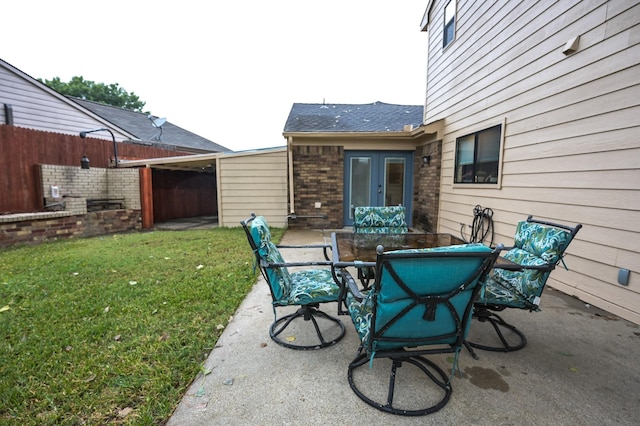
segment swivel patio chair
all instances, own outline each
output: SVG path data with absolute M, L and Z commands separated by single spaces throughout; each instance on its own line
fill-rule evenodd
M 382 246 L 378 247 L 376 266 L 376 280 L 369 292 L 361 292 L 349 271 L 342 271 L 343 284 L 348 286 L 347 307 L 361 342 L 355 358 L 348 366 L 348 381 L 355 394 L 366 403 L 382 411 L 398 415 L 415 416 L 436 412 L 447 404 L 452 393 L 451 378 L 458 367 L 458 356 L 469 327 L 474 300 L 480 289 L 479 281 L 487 274 L 499 253 L 499 248 L 493 250 L 481 244 L 471 244 L 425 249 L 404 250 L 384 253 Z M 450 375 L 425 355 L 453 353 L 453 365 Z M 390 375 L 388 385 L 381 378 L 390 363 Z M 360 368 L 369 364 L 369 370 Z
M 471 347 L 485 350 L 505 352 L 521 350 L 526 345 L 527 340 L 523 332 L 495 313 L 510 308 L 522 309 L 530 311 L 539 311 L 540 299 L 549 275 L 559 262 L 564 264 L 563 255 L 582 225 L 578 224 L 574 227 L 534 219 L 529 215 L 527 220 L 518 223 L 514 240 L 514 247 L 506 248 L 503 257 L 518 265 L 517 269 L 503 269 L 497 266 L 489 274 L 474 306 L 474 317 L 478 322 L 491 324 L 498 339 L 494 342 L 482 342 L 478 340 L 467 340 L 467 347 L 475 358 L 476 356 Z
M 406 208 L 401 205 L 396 206 L 359 206 L 354 208 L 354 223 L 353 227 L 355 233 L 380 234 L 378 233 L 393 234 L 398 234 L 407 233 L 408 229 L 406 221 Z M 375 277 L 374 270 L 366 267 L 364 268 L 359 268 L 357 274 L 359 279 L 366 289 Z
M 272 298 L 274 321 L 270 327 L 270 337 L 277 343 L 288 348 L 303 350 L 318 349 L 333 345 L 345 335 L 344 325 L 340 320 L 329 315 L 319 309 L 320 304 L 339 301 L 340 288 L 335 282 L 330 268 L 310 268 L 289 272 L 289 267 L 329 266 L 332 264 L 328 259 L 327 249 L 330 245 L 276 246 L 271 240 L 270 229 L 264 217 L 253 214 L 241 222 L 262 274 L 269 286 Z M 324 260 L 305 262 L 285 262 L 278 248 L 301 248 L 324 249 Z M 294 342 L 301 336 L 286 335 L 285 330 L 289 331 L 298 326 L 302 320 L 312 322 L 317 340 L 312 343 L 310 340 L 299 344 Z M 278 317 L 277 308 L 283 308 L 287 306 L 299 306 L 298 310 L 293 313 Z

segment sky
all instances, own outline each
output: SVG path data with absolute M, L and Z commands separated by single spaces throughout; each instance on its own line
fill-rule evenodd
M 114 83 L 146 103 L 144 110 L 234 151 L 283 146 L 286 142 L 282 132 L 293 103 L 331 103 L 364 104 L 378 101 L 392 104 L 423 105 L 426 87 L 427 33 L 419 30 L 428 0 L 238 0 L 124 1 L 34 0 L 9 2 L 1 7 L 3 41 L 0 45 L 0 58 L 34 78 L 70 80 L 74 76 L 105 84 Z

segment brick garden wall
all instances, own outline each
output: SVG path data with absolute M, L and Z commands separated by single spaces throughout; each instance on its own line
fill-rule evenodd
M 41 190 L 46 205 L 56 205 L 56 211 L 0 215 L 0 247 L 6 247 L 18 244 L 34 244 L 63 238 L 88 237 L 142 229 L 139 174 L 138 169 L 92 168 L 88 170 L 73 166 L 40 165 Z M 123 199 L 123 209 L 107 210 L 87 212 L 87 200 L 91 198 Z M 51 193 L 51 186 L 59 187 L 59 196 L 54 198 Z
M 125 232 L 141 230 L 141 217 L 140 210 L 125 209 L 108 210 L 78 215 L 70 215 L 66 212 L 35 213 L 18 215 L 0 216 L 0 247 L 7 247 L 22 244 L 34 244 L 61 239 L 71 238 L 90 237 L 113 233 Z M 10 216 L 20 216 L 23 220 L 16 220 Z
M 293 146 L 294 195 L 296 219 L 290 219 L 287 226 L 292 229 L 334 229 L 343 227 L 343 205 L 344 151 L 342 146 Z M 320 208 L 315 207 L 316 202 L 322 203 Z M 321 215 L 327 218 L 316 217 Z

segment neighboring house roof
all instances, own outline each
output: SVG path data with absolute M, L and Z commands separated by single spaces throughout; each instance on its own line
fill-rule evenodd
M 172 124 L 167 121 L 162 125 L 162 133 L 160 128 L 154 126 L 149 118 L 148 114 L 143 113 L 72 97 L 68 98 L 117 126 L 136 136 L 140 140 L 157 144 L 170 145 L 196 152 L 228 152 L 230 150 L 205 138 Z M 158 117 L 151 116 L 152 120 Z
M 423 120 L 423 106 L 390 104 L 379 102 L 368 104 L 318 104 L 294 103 L 284 128 L 284 133 L 309 132 L 315 133 L 330 132 L 401 132 L 406 130 L 405 126 L 409 125 L 415 128 L 421 125 Z
M 11 121 L 14 126 L 37 130 L 76 135 L 81 131 L 90 128 L 105 127 L 112 131 L 116 140 L 134 139 L 133 135 L 118 127 L 74 101 L 47 86 L 36 79 L 0 58 L 0 104 L 4 104 L 4 108 L 0 110 L 0 122 L 7 123 Z M 7 106 L 10 106 L 10 117 L 6 117 Z M 96 135 L 95 137 L 109 139 L 111 136 Z

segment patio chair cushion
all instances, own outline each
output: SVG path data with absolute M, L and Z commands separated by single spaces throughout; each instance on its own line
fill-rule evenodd
M 332 302 L 338 300 L 340 293 L 340 287 L 336 285 L 335 281 L 329 269 L 309 269 L 295 272 L 290 275 L 292 283 L 290 290 L 287 297 L 289 303 L 281 303 L 283 304 L 304 305 L 313 303 Z
M 483 303 L 505 305 L 510 307 L 536 310 L 546 281 L 551 271 L 528 269 L 521 271 L 511 271 L 503 269 L 495 268 L 488 275 L 484 286 L 479 295 L 478 302 Z M 511 261 L 524 266 L 544 266 L 549 264 L 544 259 L 519 248 L 513 248 L 505 253 L 503 257 Z
M 279 306 L 294 305 L 303 305 L 314 303 L 337 301 L 339 297 L 340 289 L 337 285 L 329 269 L 306 269 L 291 273 L 286 266 L 281 267 L 265 268 L 269 278 L 275 300 L 274 304 Z M 271 236 L 268 224 L 263 216 L 257 216 L 252 222 L 251 231 L 260 255 L 270 263 L 286 263 L 277 246 L 270 240 Z
M 419 294 L 447 294 L 461 284 L 460 274 L 469 274 L 481 265 L 483 258 L 461 258 L 452 257 L 433 259 L 425 263 L 423 259 L 398 259 L 393 261 L 396 273 L 412 284 L 412 290 Z M 366 343 L 369 338 L 374 306 L 374 297 L 377 297 L 377 318 L 376 327 L 383 325 L 413 303 L 413 299 L 397 284 L 387 269 L 383 268 L 379 283 L 366 294 L 366 298 L 359 300 L 350 292 L 347 293 L 346 302 L 348 310 L 361 341 Z M 412 308 L 404 314 L 405 320 L 393 326 L 384 334 L 388 337 L 413 338 L 421 338 L 425 332 L 417 325 L 425 323 L 424 310 Z M 491 249 L 481 244 L 468 244 L 443 247 L 401 250 L 390 252 L 403 254 L 433 252 L 491 252 Z M 437 305 L 435 315 L 441 318 L 438 327 L 447 330 L 452 328 L 455 320 L 451 317 L 449 322 L 441 319 L 451 315 L 445 305 Z M 460 312 L 469 302 L 469 296 L 464 292 L 451 297 L 450 302 Z M 387 344 L 383 341 L 376 341 L 375 350 L 398 346 L 398 341 Z M 456 336 L 437 341 L 429 341 L 429 344 L 450 344 L 455 342 Z M 466 291 L 472 291 L 479 277 L 476 277 L 475 281 L 470 284 Z M 464 334 L 468 334 L 469 322 L 465 326 Z M 406 346 L 416 346 L 416 344 L 407 342 Z M 439 330 L 433 330 L 432 335 L 437 335 Z M 412 324 L 408 329 L 407 324 Z
M 271 240 L 271 236 L 268 224 L 263 216 L 257 216 L 251 223 L 251 234 L 256 246 L 259 251 L 259 255 L 271 263 L 280 263 L 284 264 L 285 262 L 280 252 L 276 246 Z M 266 272 L 269 276 L 269 282 L 272 287 L 273 297 L 278 301 L 287 299 L 293 286 L 293 280 L 289 272 L 288 267 L 282 267 L 266 268 Z
M 451 283 L 459 282 L 459 278 L 452 272 L 457 268 L 469 268 L 469 259 L 454 259 L 449 262 L 428 269 L 428 278 L 431 283 L 429 291 L 434 292 L 438 292 L 451 287 Z M 464 244 L 429 248 L 395 250 L 388 253 L 418 253 L 441 252 L 459 253 L 460 252 L 491 252 L 490 248 L 479 243 Z M 399 287 L 395 287 L 390 291 L 385 291 L 384 295 L 381 300 L 383 302 L 394 302 L 400 299 L 406 298 L 406 293 Z M 476 268 L 481 262 L 481 260 L 476 260 Z
M 363 342 L 367 340 L 370 328 L 370 325 L 373 308 L 372 291 L 365 292 L 366 298 L 359 300 L 353 296 L 352 292 L 347 292 L 346 303 L 348 310 L 360 339 Z
M 404 233 L 408 232 L 406 221 L 406 210 L 404 206 L 361 206 L 354 209 L 354 231 L 360 233 Z
M 517 226 L 514 241 L 515 247 L 505 253 L 503 257 L 522 266 L 549 266 L 550 270 L 544 270 L 525 269 L 521 271 L 512 271 L 496 268 L 489 274 L 478 299 L 478 303 L 494 304 L 523 309 L 539 310 L 539 302 L 546 282 L 553 266 L 560 261 L 562 255 L 572 239 L 571 233 L 566 230 L 547 226 L 534 222 L 520 221 Z
M 547 226 L 534 222 L 520 221 L 517 226 L 514 241 L 515 246 L 532 254 L 543 259 L 547 264 L 556 264 L 559 260 L 571 241 L 572 235 L 569 231 L 562 229 Z

